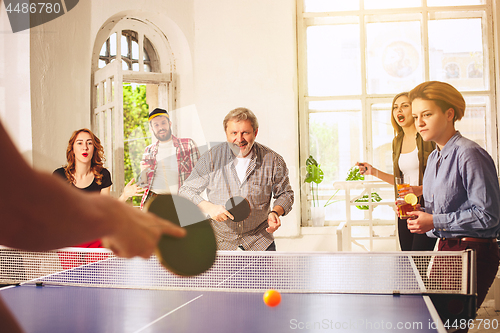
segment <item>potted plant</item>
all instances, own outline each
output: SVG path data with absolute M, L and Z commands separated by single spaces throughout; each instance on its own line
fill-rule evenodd
M 325 207 L 340 200 L 333 200 L 335 196 L 339 191 L 338 189 L 326 202 L 321 208 L 319 204 L 319 184 L 324 180 L 324 174 L 316 160 L 310 155 L 306 162 L 306 169 L 307 173 L 304 182 L 311 184 L 311 189 L 313 206 L 311 208 L 311 218 L 314 226 L 323 226 L 325 219 Z M 351 181 L 364 180 L 364 175 L 360 174 L 358 166 L 353 166 L 349 171 L 345 181 Z M 369 195 L 365 194 L 354 201 L 360 203 L 369 201 Z M 373 201 L 379 202 L 383 199 L 375 192 L 371 192 L 371 199 Z M 356 205 L 357 208 L 361 210 L 369 210 L 369 205 Z M 315 189 L 315 185 L 316 183 L 316 191 Z
M 307 173 L 304 182 L 311 184 L 311 189 L 313 206 L 311 208 L 311 218 L 314 226 L 323 226 L 325 218 L 325 208 L 319 206 L 319 184 L 323 181 L 324 175 L 323 170 L 322 172 L 321 167 L 314 158 L 310 155 L 306 162 L 306 169 Z M 314 189 L 315 185 L 316 183 L 316 192 Z

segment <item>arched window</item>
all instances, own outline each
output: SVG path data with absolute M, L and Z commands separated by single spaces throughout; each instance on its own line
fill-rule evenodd
M 480 66 L 475 62 L 468 65 L 467 72 L 468 78 L 483 78 L 483 73 Z
M 117 196 L 122 192 L 125 182 L 138 175 L 140 158 L 145 147 L 149 142 L 149 132 L 147 120 L 148 110 L 160 106 L 173 111 L 175 98 L 173 83 L 172 83 L 174 63 L 168 42 L 160 29 L 147 21 L 134 17 L 127 16 L 120 19 L 111 19 L 102 26 L 95 40 L 92 62 L 93 87 L 92 92 L 92 128 L 103 144 L 106 158 L 105 166 L 110 170 L 113 180 L 112 194 Z M 141 94 L 130 103 L 130 92 L 136 95 L 136 90 Z
M 449 79 L 460 78 L 460 68 L 458 64 L 456 63 L 449 63 L 445 66 L 445 70 L 446 78 Z
M 139 48 L 139 36 L 138 32 L 131 30 L 123 30 L 121 38 L 121 51 L 122 69 L 125 70 L 139 71 L 140 62 L 139 59 L 140 55 Z M 157 55 L 150 40 L 145 35 L 143 41 L 142 63 L 144 72 L 158 72 L 159 70 L 157 64 Z M 116 33 L 113 33 L 105 42 L 102 46 L 99 56 L 99 68 L 102 68 L 116 59 L 117 55 L 117 50 Z

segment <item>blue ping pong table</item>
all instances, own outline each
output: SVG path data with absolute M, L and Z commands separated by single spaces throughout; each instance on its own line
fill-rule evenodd
M 186 278 L 173 275 L 161 267 L 155 257 L 148 260 L 136 259 L 128 260 L 115 257 L 66 270 L 21 284 L 0 289 L 0 295 L 26 332 L 279 332 L 302 331 L 382 332 L 393 331 L 424 332 L 446 332 L 438 314 L 428 296 L 415 293 L 405 294 L 406 289 L 422 288 L 422 283 L 413 273 L 415 265 L 410 256 L 348 255 L 314 254 L 219 252 L 216 263 L 208 272 L 196 277 Z M 263 291 L 271 288 L 279 290 L 282 296 L 282 302 L 277 307 L 269 307 L 263 303 Z M 346 265 L 357 260 L 356 267 Z

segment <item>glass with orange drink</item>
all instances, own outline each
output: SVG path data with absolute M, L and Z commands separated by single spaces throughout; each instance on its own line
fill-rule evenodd
M 399 212 L 399 217 L 403 219 L 411 218 L 411 215 L 408 215 L 409 212 L 414 211 L 416 210 L 416 206 L 418 202 L 418 199 L 416 195 L 412 193 L 407 193 L 404 197 L 400 197 L 396 200 L 396 204 Z
M 412 217 L 407 213 L 416 210 L 416 206 L 418 202 L 418 199 L 415 194 L 411 193 L 410 190 L 411 190 L 409 177 L 395 177 L 395 181 L 399 196 L 396 201 L 396 205 L 398 209 L 400 218 L 405 219 Z
M 410 182 L 409 177 L 395 177 L 395 182 L 399 196 L 402 197 L 410 191 Z

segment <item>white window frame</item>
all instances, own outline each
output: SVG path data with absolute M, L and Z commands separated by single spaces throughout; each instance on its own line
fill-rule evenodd
M 362 105 L 363 160 L 371 163 L 373 159 L 371 103 L 390 103 L 395 95 L 389 94 L 367 94 L 366 37 L 366 16 L 378 15 L 382 18 L 392 20 L 400 13 L 403 18 L 408 14 L 422 14 L 421 34 L 424 53 L 424 81 L 430 80 L 429 60 L 428 21 L 435 18 L 441 18 L 449 12 L 455 12 L 454 18 L 481 18 L 485 24 L 483 28 L 483 40 L 490 47 L 484 48 L 483 60 L 490 71 L 483 71 L 483 75 L 488 83 L 489 89 L 480 91 L 461 91 L 465 98 L 470 96 L 483 95 L 489 98 L 489 107 L 490 113 L 486 115 L 486 149 L 492 156 L 498 168 L 498 134 L 497 125 L 500 117 L 496 107 L 496 89 L 500 89 L 495 85 L 498 75 L 498 60 L 495 56 L 495 51 L 498 55 L 498 40 L 494 33 L 498 28 L 495 20 L 497 16 L 497 5 L 491 0 L 485 0 L 485 5 L 442 7 L 426 7 L 427 0 L 422 0 L 422 7 L 416 8 L 407 8 L 346 11 L 314 13 L 310 12 L 304 13 L 304 0 L 297 0 L 297 28 L 298 50 L 299 96 L 300 161 L 301 170 L 305 170 L 305 162 L 309 154 L 309 117 L 308 102 L 313 101 L 360 100 Z M 359 24 L 360 30 L 361 94 L 357 95 L 333 96 L 309 96 L 307 85 L 307 49 L 306 30 L 308 26 L 318 25 L 341 24 L 352 23 Z M 310 213 L 311 199 L 309 186 L 301 186 L 301 198 L 302 226 L 310 225 Z M 338 224 L 342 219 L 334 221 L 326 221 L 326 224 Z M 305 177 L 305 171 L 301 176 L 301 184 Z M 328 200 L 328 195 L 320 198 Z M 363 0 L 359 0 L 362 7 Z

